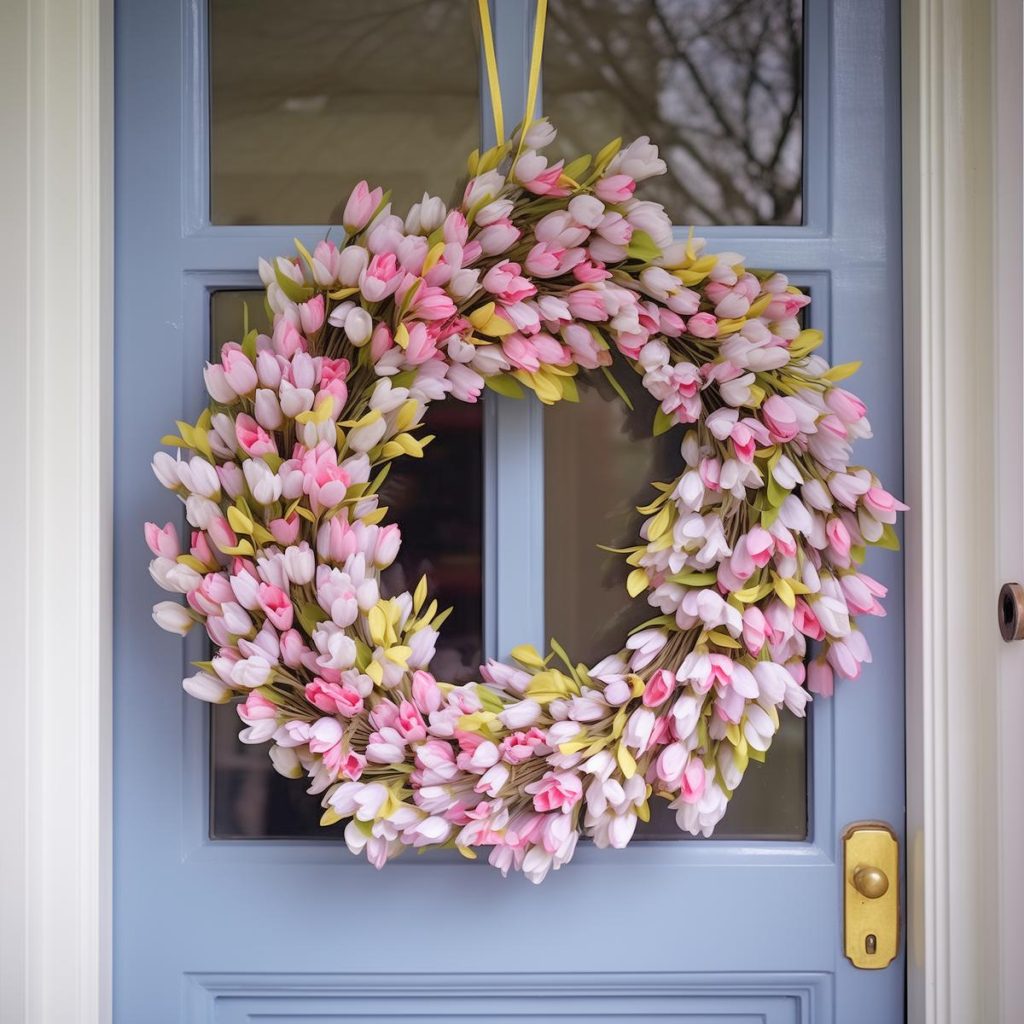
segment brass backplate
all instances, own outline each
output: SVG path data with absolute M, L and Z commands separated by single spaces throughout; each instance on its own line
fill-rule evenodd
M 897 955 L 900 923 L 899 916 L 900 899 L 899 888 L 899 847 L 897 838 L 889 826 L 878 822 L 861 822 L 849 826 L 843 836 L 844 862 L 845 954 L 857 968 L 878 969 L 886 967 Z M 883 871 L 890 884 L 884 894 L 872 899 L 861 894 L 855 886 L 854 876 L 859 868 L 873 868 Z

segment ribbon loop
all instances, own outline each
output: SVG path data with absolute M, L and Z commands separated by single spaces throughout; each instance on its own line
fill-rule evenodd
M 481 27 L 481 31 L 492 113 L 496 136 L 496 141 L 499 146 L 504 142 L 504 125 L 499 76 L 495 50 L 493 30 L 490 17 L 489 0 L 478 0 L 478 5 Z
M 479 17 L 491 108 L 497 144 L 502 145 L 505 140 L 503 111 L 493 29 L 490 16 L 489 0 L 478 0 Z M 547 0 L 537 0 L 531 55 L 528 77 L 527 97 L 516 157 L 521 153 L 526 131 L 533 122 L 538 97 L 547 9 Z

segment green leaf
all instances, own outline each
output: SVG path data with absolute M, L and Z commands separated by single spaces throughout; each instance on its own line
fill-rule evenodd
M 679 425 L 676 419 L 669 414 L 665 413 L 663 409 L 659 406 L 655 414 L 653 429 L 653 436 L 657 437 L 665 433 L 674 426 Z
M 717 574 L 712 572 L 706 572 L 704 573 L 680 573 L 668 577 L 669 581 L 681 585 L 691 587 L 701 587 L 713 585 L 717 582 Z
M 297 616 L 307 636 L 311 636 L 319 624 L 327 620 L 329 616 L 318 604 L 306 602 L 298 602 L 295 607 Z
M 598 153 L 595 162 L 595 170 L 600 172 L 616 156 L 620 149 L 622 141 L 621 137 L 617 137 L 605 145 Z
M 630 411 L 634 410 L 633 405 L 627 394 L 607 366 L 602 366 L 601 368 L 604 375 L 613 389 L 622 400 Z
M 502 374 L 485 378 L 485 385 L 491 390 L 506 397 L 520 399 L 524 397 L 524 393 L 520 385 L 512 377 Z
M 578 685 L 581 681 L 575 667 L 562 647 L 555 638 L 551 638 L 549 644 L 551 649 L 567 667 L 571 676 Z
M 892 526 L 885 523 L 882 535 L 874 544 L 879 547 L 889 550 L 898 551 L 900 548 L 900 542 Z
M 562 389 L 562 399 L 571 403 L 579 403 L 579 397 L 578 388 L 574 377 L 559 377 L 558 379 Z
M 629 244 L 627 248 L 627 254 L 630 258 L 646 262 L 656 259 L 661 255 L 661 250 L 648 233 L 641 230 L 634 230 Z
M 592 159 L 589 154 L 584 154 L 575 159 L 569 164 L 565 166 L 562 172 L 565 176 L 577 181 L 583 173 L 589 168 Z
M 257 355 L 256 343 L 258 334 L 257 330 L 247 328 L 241 346 L 243 352 L 251 361 L 255 362 Z M 245 322 L 248 323 L 248 310 L 246 305 L 245 310 Z
M 772 508 L 779 508 L 788 496 L 790 492 L 779 484 L 773 476 L 769 476 L 767 491 L 768 500 Z
M 299 303 L 307 301 L 313 295 L 313 289 L 299 284 L 281 270 L 276 259 L 273 264 L 276 279 L 283 292 L 291 301 Z

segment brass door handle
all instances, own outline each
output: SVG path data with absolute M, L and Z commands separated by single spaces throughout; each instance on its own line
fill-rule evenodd
M 854 870 L 852 881 L 854 886 L 859 893 L 869 899 L 877 899 L 885 895 L 889 887 L 889 880 L 884 871 L 877 867 L 861 865 Z
M 861 822 L 847 827 L 843 837 L 844 919 L 844 943 L 846 955 L 856 967 L 869 970 L 884 968 L 896 958 L 899 946 L 899 845 L 893 830 L 881 822 Z

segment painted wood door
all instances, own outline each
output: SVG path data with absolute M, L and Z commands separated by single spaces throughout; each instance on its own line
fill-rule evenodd
M 201 409 L 201 368 L 242 291 L 257 288 L 256 260 L 323 236 L 330 208 L 317 220 L 317 194 L 346 195 L 363 155 L 410 171 L 409 189 L 476 145 L 481 128 L 473 34 L 450 32 L 469 6 L 452 2 L 280 5 L 234 0 L 133 0 L 116 13 L 116 357 L 115 1018 L 121 1024 L 347 1021 L 753 1021 L 854 1024 L 903 1020 L 904 955 L 881 971 L 858 970 L 843 956 L 841 831 L 850 821 L 882 820 L 904 833 L 902 566 L 897 555 L 877 554 L 867 568 L 891 587 L 888 617 L 866 625 L 875 658 L 860 680 L 813 706 L 809 721 L 749 774 L 716 839 L 692 842 L 656 826 L 624 852 L 581 848 L 572 864 L 537 887 L 451 855 L 407 856 L 380 873 L 349 855 L 339 837 L 317 838 L 293 804 L 302 783 L 265 779 L 232 745 L 231 722 L 184 696 L 179 683 L 202 646 L 179 642 L 154 628 L 141 522 L 180 514 L 149 474 L 150 453 L 170 422 Z M 621 118 L 673 136 L 677 172 L 665 202 L 706 223 L 712 247 L 743 252 L 751 265 L 781 269 L 813 293 L 811 324 L 826 329 L 833 362 L 864 360 L 858 391 L 869 401 L 876 439 L 862 444 L 864 456 L 889 482 L 901 479 L 901 405 L 898 6 L 893 0 L 806 0 L 802 3 L 619 2 L 552 5 L 543 101 L 572 138 L 600 128 L 623 95 Z M 482 418 L 458 425 L 465 446 L 443 457 L 481 466 L 465 485 L 480 501 L 459 531 L 480 534 L 458 552 L 480 647 L 498 656 L 525 639 L 542 646 L 552 617 L 544 561 L 567 557 L 545 514 L 545 501 L 572 502 L 590 483 L 551 473 L 576 440 L 535 406 L 488 399 Z M 493 0 L 505 104 L 521 108 L 532 10 L 528 0 Z M 429 119 L 396 69 L 421 67 L 420 90 L 445 90 L 444 115 Z M 747 184 L 733 196 L 715 184 L 714 164 L 732 146 Z M 674 108 L 681 67 L 707 107 Z M 403 128 L 396 140 L 368 134 L 385 107 Z M 733 122 L 728 97 L 756 95 L 765 103 Z M 344 64 L 358 68 L 340 100 L 330 75 Z M 759 156 L 767 125 L 774 126 L 778 153 Z M 450 513 L 420 505 L 415 514 L 426 524 Z M 617 68 L 610 80 L 587 76 L 603 61 Z M 763 77 L 789 75 L 794 97 Z M 733 67 L 740 42 L 759 55 Z M 389 32 L 401 33 L 405 50 L 389 54 Z M 426 146 L 437 166 L 416 163 Z

